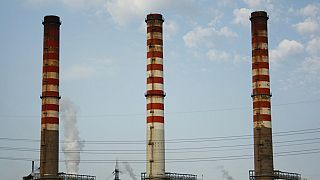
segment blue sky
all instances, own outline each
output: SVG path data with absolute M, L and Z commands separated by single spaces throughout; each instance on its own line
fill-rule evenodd
M 131 179 L 122 161 L 144 160 L 145 123 L 146 57 L 146 33 L 144 19 L 148 13 L 162 13 L 165 19 L 164 28 L 164 72 L 166 97 L 165 98 L 165 138 L 172 141 L 167 143 L 166 168 L 168 172 L 189 173 L 203 175 L 204 179 L 248 179 L 248 170 L 253 168 L 253 159 L 237 159 L 222 160 L 231 156 L 246 157 L 253 154 L 252 143 L 252 134 L 251 61 L 250 12 L 257 10 L 266 10 L 270 18 L 268 22 L 269 36 L 269 52 L 271 64 L 272 117 L 274 137 L 274 169 L 300 173 L 309 180 L 316 180 L 320 176 L 318 165 L 320 159 L 319 124 L 320 82 L 320 3 L 316 1 L 254 0 L 219 0 L 215 1 L 201 0 L 172 1 L 168 0 L 55 0 L 13 0 L 0 2 L 0 18 L 1 22 L 0 37 L 0 85 L 1 89 L 0 116 L 2 124 L 0 128 L 0 173 L 2 179 L 18 179 L 30 173 L 31 159 L 39 159 L 40 120 L 41 110 L 41 83 L 42 63 L 43 17 L 50 14 L 59 15 L 62 21 L 60 39 L 60 92 L 62 99 L 68 99 L 73 102 L 73 107 L 76 111 L 78 129 L 80 138 L 85 141 L 81 155 L 81 160 L 93 160 L 93 163 L 80 163 L 78 173 L 96 175 L 98 180 L 109 179 L 116 163 L 97 163 L 97 160 L 114 160 L 119 159 L 122 179 Z M 129 162 L 136 176 L 145 171 L 145 163 Z M 95 151 L 91 155 L 89 150 L 130 150 L 131 155 L 125 151 L 103 151 L 102 155 Z M 176 162 L 169 159 L 191 159 L 196 157 L 196 162 Z M 64 139 L 64 125 L 61 117 L 60 128 L 60 141 Z M 135 141 L 130 144 L 110 144 L 110 141 Z M 60 171 L 66 171 L 65 162 L 60 162 Z M 185 142 L 180 139 L 192 139 L 196 142 Z M 242 136 L 238 139 L 230 139 L 231 136 Z M 215 137 L 227 137 L 223 140 L 216 140 Z M 210 159 L 204 162 L 198 158 Z M 61 152 L 61 160 L 66 159 Z M 210 138 L 208 142 L 201 138 Z

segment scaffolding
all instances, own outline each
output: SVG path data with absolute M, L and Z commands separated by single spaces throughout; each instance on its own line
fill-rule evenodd
M 304 180 L 301 178 L 301 174 L 288 172 L 283 172 L 278 170 L 274 170 L 273 174 L 274 180 Z M 253 170 L 249 170 L 249 180 L 256 180 L 258 176 L 255 175 L 255 171 Z
M 160 179 L 163 180 L 197 180 L 197 175 L 189 174 L 184 174 L 174 173 L 166 172 L 165 175 L 166 176 Z M 146 177 L 146 173 L 144 172 L 145 173 L 141 173 L 141 180 L 151 180 L 156 178 L 150 178 Z M 158 177 L 157 179 L 159 179 Z

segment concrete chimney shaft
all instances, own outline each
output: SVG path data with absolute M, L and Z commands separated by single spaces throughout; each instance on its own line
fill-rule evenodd
M 41 126 L 41 134 L 40 157 L 40 179 L 58 179 L 59 148 L 59 98 L 60 100 L 59 91 L 59 44 L 60 24 L 61 26 L 60 18 L 57 16 L 50 15 L 44 17 L 44 21 L 42 23 L 44 26 L 43 53 L 43 64 L 42 87 L 42 93 L 41 97 L 42 101 Z
M 268 45 L 268 35 L 267 24 L 268 16 L 266 12 L 262 11 L 251 12 L 251 17 L 252 49 L 252 86 L 253 112 L 254 134 L 254 156 L 255 178 L 257 180 L 273 180 L 273 156 L 272 137 L 271 114 L 271 100 L 270 85 L 269 68 Z
M 146 172 L 147 178 L 154 180 L 163 179 L 165 175 L 165 157 L 164 126 L 164 99 L 165 95 L 164 90 L 163 65 L 163 35 L 162 37 L 163 30 L 162 26 L 164 21 L 161 14 L 149 14 L 145 21 L 147 24 L 147 90 L 145 95 L 147 102 L 147 163 Z

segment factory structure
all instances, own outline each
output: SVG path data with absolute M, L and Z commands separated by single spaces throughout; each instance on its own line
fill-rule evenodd
M 253 101 L 253 124 L 254 146 L 254 170 L 249 170 L 249 180 L 272 180 L 276 179 L 295 180 L 301 180 L 301 175 L 296 173 L 283 172 L 278 170 L 274 170 L 271 116 L 271 98 L 269 68 L 268 45 L 268 35 L 267 22 L 269 18 L 266 12 L 262 11 L 256 11 L 251 13 L 250 19 L 251 23 L 252 53 L 252 92 L 251 96 Z M 165 157 L 164 100 L 165 96 L 163 70 L 164 72 L 163 59 L 163 24 L 164 20 L 162 14 L 148 14 L 145 20 L 147 27 L 147 61 L 146 94 L 145 92 L 146 104 L 146 171 L 141 173 L 141 180 L 198 180 L 197 175 L 166 172 L 165 165 Z M 34 162 L 32 165 L 32 173 L 28 176 L 23 177 L 23 180 L 95 180 L 95 176 L 74 174 L 59 173 L 59 102 L 60 98 L 59 91 L 59 38 L 61 21 L 58 16 L 50 15 L 45 17 L 42 23 L 44 27 L 43 46 L 43 57 L 42 90 L 41 98 L 42 102 L 41 119 L 40 163 L 40 167 L 39 171 L 34 170 Z M 115 180 L 120 180 L 118 164 L 117 163 L 114 172 Z
M 60 17 L 52 15 L 44 16 L 44 19 L 42 23 L 44 27 L 43 44 L 43 59 L 42 82 L 42 93 L 40 97 L 42 101 L 41 114 L 41 128 L 40 151 L 40 172 L 34 170 L 34 162 L 32 162 L 32 170 L 30 175 L 23 177 L 23 180 L 95 180 L 95 176 L 74 174 L 70 174 L 59 172 L 59 102 L 60 98 L 59 91 L 59 68 L 60 26 L 61 24 Z
M 59 102 L 60 98 L 59 93 L 59 42 L 60 26 L 61 24 L 59 16 L 45 16 L 42 24 L 44 25 L 43 50 L 43 62 L 42 85 L 42 93 L 41 97 L 42 101 L 41 122 L 41 131 L 40 154 L 40 176 L 46 179 L 55 179 L 58 173 L 59 155 Z
M 147 115 L 146 120 L 147 125 L 146 156 L 146 172 L 141 174 L 141 180 L 172 180 L 176 179 L 187 180 L 196 180 L 196 175 L 173 173 L 169 173 L 165 171 L 165 157 L 164 114 L 164 100 L 165 94 L 164 89 L 163 66 L 163 24 L 164 20 L 161 14 L 148 14 L 145 20 L 147 27 L 147 89 L 145 94 L 147 106 L 146 104 Z
M 274 169 L 273 158 L 272 127 L 271 122 L 271 97 L 270 84 L 269 67 L 268 44 L 268 36 L 267 21 L 269 18 L 265 11 L 256 11 L 251 13 L 251 18 L 250 16 L 251 24 L 252 48 L 252 92 L 251 96 L 253 100 L 253 114 L 254 136 L 254 170 L 249 171 L 249 176 L 250 180 L 271 180 L 278 179 L 297 180 L 301 180 L 301 175 L 296 173 L 282 172 Z
M 163 66 L 163 38 L 162 34 L 163 30 L 162 26 L 164 21 L 161 14 L 149 14 L 145 21 L 147 24 L 147 90 L 145 94 L 146 99 L 147 103 L 147 115 L 146 119 L 147 125 L 147 156 L 146 173 L 148 179 L 160 179 L 164 177 L 165 171 L 165 152 L 164 129 L 164 100 L 165 94 L 164 89 Z

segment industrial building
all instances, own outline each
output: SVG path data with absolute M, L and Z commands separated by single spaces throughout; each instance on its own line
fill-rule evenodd
M 165 175 L 162 180 L 197 180 L 197 175 L 190 174 L 186 174 L 172 173 L 166 172 Z M 146 173 L 141 173 L 141 180 L 149 180 L 151 179 L 146 176 Z
M 251 96 L 253 101 L 253 123 L 254 145 L 254 170 L 249 170 L 249 180 L 272 180 L 276 179 L 297 180 L 301 180 L 301 175 L 296 173 L 283 172 L 278 170 L 274 170 L 273 158 L 271 112 L 271 98 L 269 68 L 268 41 L 268 33 L 267 22 L 269 18 L 265 11 L 256 11 L 251 13 L 252 61 L 252 92 Z M 148 14 L 145 20 L 147 27 L 147 56 L 146 99 L 146 129 L 147 133 L 146 140 L 146 172 L 141 173 L 141 180 L 197 180 L 197 175 L 189 174 L 170 173 L 165 170 L 164 101 L 166 95 L 164 90 L 163 63 L 163 24 L 164 20 L 162 14 Z M 73 174 L 59 173 L 59 102 L 60 98 L 59 91 L 59 38 L 61 21 L 58 16 L 50 15 L 44 17 L 43 26 L 44 24 L 43 53 L 42 92 L 41 129 L 40 154 L 40 168 L 39 172 L 34 169 L 32 164 L 32 172 L 30 175 L 23 177 L 23 180 L 48 179 L 71 180 L 95 180 L 96 176 Z M 120 180 L 118 167 L 117 164 L 114 172 L 115 180 Z
M 74 174 L 58 173 L 58 178 L 54 178 L 57 180 L 96 180 L 96 177 L 94 176 L 86 175 Z M 25 177 L 23 177 L 23 180 L 38 180 L 42 179 L 40 177 L 40 173 L 31 173 L 31 174 Z

